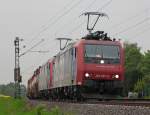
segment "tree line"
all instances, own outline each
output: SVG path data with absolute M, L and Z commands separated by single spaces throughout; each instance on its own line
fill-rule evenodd
M 132 43 L 126 42 L 124 43 L 125 53 L 125 75 L 124 90 L 124 94 L 127 95 L 129 91 L 130 92 L 137 92 L 139 95 L 139 97 L 150 97 L 150 50 L 145 51 L 147 52 L 142 53 L 140 47 L 138 47 L 137 43 Z
M 15 93 L 15 85 L 12 81 L 11 83 L 4 85 L 0 85 L 0 94 L 6 95 L 9 96 L 14 97 Z M 21 85 L 21 95 L 23 98 L 26 94 L 26 87 L 23 85 Z

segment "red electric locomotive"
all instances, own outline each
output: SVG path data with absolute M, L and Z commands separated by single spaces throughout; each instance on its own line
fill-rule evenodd
M 89 30 L 90 34 L 75 42 L 71 43 L 65 48 L 64 48 L 55 56 L 51 59 L 45 64 L 37 69 L 32 78 L 28 82 L 28 97 L 33 98 L 42 98 L 63 99 L 67 98 L 68 99 L 73 99 L 94 98 L 103 98 L 109 95 L 109 96 L 120 95 L 122 91 L 123 87 L 124 75 L 124 51 L 121 42 L 114 39 L 112 41 L 107 35 L 107 34 L 102 31 L 98 31 L 94 33 L 91 33 L 94 27 L 90 30 L 87 25 L 87 29 Z M 91 15 L 106 16 L 105 14 L 96 12 Z M 90 16 L 91 12 L 84 14 Z M 34 83 L 33 77 L 36 78 L 36 82 Z M 88 22 L 89 24 L 89 17 Z M 94 25 L 95 26 L 96 22 Z
M 124 52 L 121 43 L 118 41 L 112 40 L 112 41 L 106 36 L 105 35 L 107 34 L 97 34 L 100 33 L 104 33 L 102 32 L 97 32 L 89 36 L 87 36 L 76 42 L 69 44 L 67 48 L 66 48 L 60 52 L 52 59 L 42 66 L 34 73 L 33 78 L 37 78 L 35 83 L 34 82 L 34 80 L 28 84 L 29 88 L 31 84 L 34 84 L 38 84 L 38 88 L 35 88 L 39 91 L 33 91 L 37 94 L 35 95 L 39 94 L 38 97 L 43 97 L 56 99 L 59 98 L 79 98 L 77 99 L 86 98 L 103 98 L 104 94 L 111 95 L 120 94 L 122 90 L 123 86 L 124 74 Z M 32 90 L 36 90 L 34 89 L 31 87 Z M 97 36 L 94 35 L 96 34 Z
M 123 88 L 124 72 L 124 52 L 121 43 L 118 41 L 112 41 L 108 38 L 107 37 L 102 40 L 103 39 L 97 40 L 88 40 L 92 38 L 90 35 L 89 39 L 85 38 L 77 43 L 75 46 L 77 50 L 77 77 L 77 85 L 80 85 L 81 91 L 83 96 L 92 97 L 101 97 L 103 93 L 104 94 L 110 94 L 112 95 L 117 94 L 121 94 L 122 88 Z
M 80 40 L 76 42 L 69 45 L 66 49 L 62 51 L 57 55 L 55 56 L 53 66 L 53 86 L 51 90 L 52 94 L 56 94 L 53 96 L 57 98 L 65 97 L 76 98 L 86 97 L 91 98 L 102 97 L 102 95 L 106 94 L 110 94 L 112 95 L 121 93 L 123 87 L 124 73 L 124 55 L 122 46 L 120 42 L 114 40 L 112 41 L 104 34 L 94 37 L 94 34 L 97 34 L 102 32 L 97 32 L 92 35 L 88 36 L 87 36 Z M 104 38 L 100 37 L 104 36 Z

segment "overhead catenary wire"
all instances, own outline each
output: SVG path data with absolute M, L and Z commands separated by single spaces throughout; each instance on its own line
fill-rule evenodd
M 113 0 L 107 0 L 109 1 L 105 3 L 107 4 L 105 4 L 96 11 L 98 12 L 103 9 L 107 7 L 112 1 Z
M 18 57 L 20 57 L 26 54 L 32 50 L 34 48 L 40 44 L 45 40 L 43 39 L 34 45 L 29 49 L 24 52 L 25 53 L 20 54 L 20 56 Z
M 42 27 L 43 29 L 35 35 L 36 36 L 32 38 L 30 42 L 32 42 L 34 40 L 42 33 L 53 26 L 55 24 L 63 17 L 69 13 L 72 9 L 76 8 L 76 6 L 80 4 L 80 3 L 84 1 L 85 0 L 80 0 L 77 2 L 68 9 L 65 11 L 54 20 L 49 24 L 46 24 Z
M 72 30 L 67 33 L 70 34 L 71 34 L 80 28 L 85 22 L 86 21 L 82 21 L 82 22 L 77 25 L 77 26 L 72 29 L 70 29 Z
M 41 65 L 41 62 L 38 61 L 43 59 L 41 58 L 43 58 L 43 55 L 41 55 L 42 57 L 38 58 L 37 57 L 34 61 L 36 62 L 33 64 L 29 66 L 31 67 L 26 67 L 26 69 L 22 70 L 22 73 L 26 74 L 24 73 L 29 72 L 26 70 L 33 70 L 33 66 L 34 68 L 39 66 L 36 65 Z M 50 52 L 51 52 L 52 52 L 52 51 L 55 47 L 56 45 L 56 41 L 55 44 L 54 42 L 52 46 L 51 44 L 51 51 L 48 50 L 49 52 L 45 53 L 46 54 Z M 29 52 L 33 53 L 32 52 L 31 48 L 28 52 L 31 53 Z M 52 54 L 50 55 L 55 55 L 53 54 Z M 38 53 L 40 53 L 39 51 Z M 33 50 L 33 52 L 34 52 L 34 51 Z M 43 54 L 43 53 L 42 52 L 42 54 Z
M 63 8 L 60 9 L 62 10 L 56 11 L 58 12 L 54 13 L 58 15 L 62 13 L 61 11 L 64 11 L 69 5 L 70 7 L 71 2 L 72 4 L 74 0 L 69 1 Z M 54 15 L 53 17 L 52 15 L 48 20 L 46 24 L 45 22 L 45 24 L 42 25 L 39 29 L 40 32 L 40 29 L 43 29 L 43 27 L 47 26 L 48 21 L 49 22 L 55 19 Z M 28 34 L 31 36 L 33 33 Z M 31 41 L 33 39 L 32 37 Z M 55 15 L 55 16 L 56 16 L 57 15 Z
M 32 50 L 29 52 L 35 52 L 42 53 L 46 53 L 51 52 L 49 50 L 45 51 L 39 50 Z
M 94 2 L 95 4 L 97 0 L 94 0 L 90 2 L 90 4 L 81 12 L 85 12 L 86 10 L 91 8 L 94 4 Z M 66 22 L 63 26 L 56 30 L 55 34 L 56 34 L 61 30 L 63 30 L 61 29 L 69 25 L 72 21 L 73 20 L 70 21 L 68 22 L 67 20 L 67 24 Z M 78 17 L 78 16 L 77 16 L 73 21 L 79 18 Z M 68 23 L 69 23 L 69 24 L 68 25 Z
M 131 29 L 136 27 L 137 26 L 142 24 L 149 20 L 150 18 L 145 18 L 145 19 L 133 25 L 128 27 L 123 30 L 121 30 L 121 31 L 114 34 L 113 36 L 123 33 Z
M 109 29 L 113 29 L 118 27 L 119 26 L 123 24 L 125 24 L 130 21 L 134 19 L 135 18 L 136 18 L 141 15 L 144 15 L 144 12 L 146 12 L 150 10 L 150 8 L 146 8 L 146 9 L 141 11 L 141 12 L 134 15 L 130 17 L 129 17 L 126 19 L 118 23 L 113 25 L 110 27 L 109 28 Z
M 131 37 L 136 37 L 141 35 L 149 31 L 150 31 L 150 26 L 148 27 L 142 31 L 137 33 Z

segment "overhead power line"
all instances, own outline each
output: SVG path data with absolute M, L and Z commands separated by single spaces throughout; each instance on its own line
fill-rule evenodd
M 113 0 L 109 0 L 109 1 L 105 3 L 107 4 L 105 4 L 97 10 L 98 12 L 103 9 L 107 7 L 112 1 Z
M 123 33 L 131 29 L 136 27 L 137 26 L 142 24 L 149 20 L 150 18 L 145 18 L 145 19 L 129 27 L 124 29 L 124 30 L 121 31 L 114 34 L 113 36 L 115 36 L 115 35 Z
M 28 50 L 21 54 L 20 54 L 19 58 L 20 57 L 31 51 L 31 50 L 40 44 L 45 40 L 43 39 L 37 43 L 29 49 Z
M 81 26 L 86 22 L 84 21 L 80 22 L 82 23 L 78 23 L 80 24 L 75 27 L 70 31 L 69 30 L 69 34 L 71 34 L 80 28 L 81 28 Z
M 50 28 L 55 24 L 63 17 L 69 13 L 72 11 L 70 10 L 74 10 L 73 9 L 77 7 L 75 6 L 77 6 L 82 2 L 85 0 L 78 0 L 80 1 L 76 2 L 77 3 L 73 5 L 68 9 L 61 15 L 55 19 L 52 23 L 50 23 L 47 27 L 43 28 L 44 29 L 40 31 L 31 41 L 32 41 L 37 38 L 40 34 Z M 96 0 L 94 0 L 94 1 L 95 1 Z
M 43 29 L 34 37 L 32 37 L 34 38 L 30 40 L 33 41 L 35 39 L 42 33 L 53 26 L 55 24 L 63 17 L 66 15 L 73 9 L 83 1 L 84 0 L 80 0 L 71 7 L 64 12 L 53 21 L 49 24 L 43 26 Z
M 135 34 L 133 37 L 135 37 L 143 34 L 149 31 L 150 31 L 150 27 L 147 28 L 140 32 Z
M 64 11 L 69 5 L 70 7 L 71 2 L 72 4 L 74 0 L 72 0 L 66 4 L 63 8 L 60 8 L 62 9 L 58 11 L 54 14 L 60 15 L 59 14 L 63 13 L 60 11 Z M 55 17 L 54 16 L 50 16 L 50 17 L 47 22 L 47 23 L 43 24 L 39 29 L 39 32 L 42 28 L 43 30 L 43 27 L 47 26 L 48 21 L 49 22 L 55 19 Z M 33 35 L 33 32 L 29 34 L 30 36 Z M 32 39 L 33 39 L 33 38 L 32 37 Z
M 33 51 L 32 49 L 30 52 L 34 52 L 41 53 L 46 53 L 51 52 L 49 50 L 45 51 L 39 50 L 34 51 L 36 50 Z
M 90 3 L 82 12 L 86 12 L 86 10 L 91 8 L 97 0 L 94 0 L 91 2 Z M 68 22 L 64 24 L 61 28 L 57 29 L 55 34 L 56 34 L 61 30 L 63 30 L 61 29 L 67 26 L 69 26 L 69 25 L 72 21 L 73 20 L 70 21 L 69 22 L 67 21 Z M 73 21 L 79 18 L 78 17 L 78 16 L 77 16 Z M 69 24 L 68 25 L 68 23 L 69 23 Z M 70 32 L 69 31 L 69 33 L 70 33 Z
M 22 71 L 22 73 L 24 73 L 24 74 L 27 72 L 27 70 L 33 70 L 33 67 L 37 67 L 37 65 L 41 65 L 40 60 L 42 60 L 43 57 L 43 55 L 39 55 L 42 56 L 42 57 L 39 58 L 39 56 L 38 56 L 38 58 L 34 59 L 35 63 L 33 64 L 30 67 L 26 67 L 27 68 Z M 56 42 L 55 43 L 52 42 L 52 44 L 50 45 L 51 47 L 50 50 L 53 51 L 56 45 Z M 38 53 L 38 51 L 34 51 L 30 49 L 28 52 L 29 53 L 31 52 L 32 53 L 32 52 L 37 52 Z M 49 53 L 50 52 L 48 49 L 47 52 L 44 53 Z M 40 52 L 39 53 L 41 53 L 42 52 L 43 53 L 43 51 L 39 50 Z M 50 54 L 51 56 L 52 54 Z M 37 43 L 38 44 L 38 43 Z M 49 52 L 48 51 L 49 51 Z
M 118 23 L 110 27 L 109 28 L 109 29 L 113 29 L 117 27 L 130 21 L 134 19 L 135 18 L 136 18 L 141 15 L 143 15 L 143 13 L 149 11 L 150 9 L 150 8 L 148 8 L 144 10 L 139 13 L 136 14 Z

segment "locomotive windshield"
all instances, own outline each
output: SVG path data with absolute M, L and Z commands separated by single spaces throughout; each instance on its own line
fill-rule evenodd
M 119 46 L 113 45 L 91 45 L 87 44 L 89 45 L 85 45 L 84 55 L 85 63 L 95 63 L 100 64 L 102 62 L 105 64 L 118 64 L 120 63 L 120 59 Z

